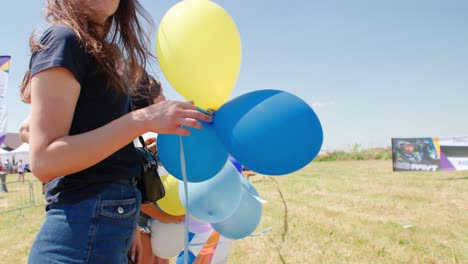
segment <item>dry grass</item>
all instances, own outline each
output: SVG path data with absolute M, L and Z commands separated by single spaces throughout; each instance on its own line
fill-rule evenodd
M 26 174 L 26 181 L 22 183 L 17 182 L 18 176 L 14 174 L 7 177 L 8 193 L 0 193 L 0 213 L 7 210 L 11 212 L 0 214 L 0 263 L 26 263 L 28 253 L 37 232 L 42 222 L 45 215 L 44 207 L 39 205 L 43 203 L 41 184 L 37 182 L 32 174 Z M 29 183 L 33 183 L 33 193 L 30 192 Z M 22 207 L 28 207 L 22 210 L 10 211 L 13 209 Z M 36 198 L 35 205 L 31 201 L 32 194 Z
M 231 257 L 231 263 L 407 263 L 468 263 L 468 172 L 406 173 L 393 173 L 389 161 L 340 161 L 338 162 L 314 162 L 301 171 L 285 177 L 269 177 L 257 176 L 252 178 L 260 194 L 269 201 L 265 206 L 260 229 L 270 226 L 274 227 L 271 232 L 260 238 L 248 238 L 235 242 Z
M 261 237 L 250 237 L 234 242 L 229 263 L 433 263 L 468 263 L 468 172 L 438 172 L 392 173 L 390 161 L 338 161 L 336 162 L 314 162 L 302 170 L 291 175 L 280 177 L 254 176 L 250 178 L 263 198 L 269 201 L 264 207 L 264 213 L 258 231 L 271 226 L 272 230 Z M 3 263 L 25 263 L 30 246 L 44 215 L 43 209 L 39 207 L 25 210 L 23 218 L 16 212 L 0 215 L 0 258 Z

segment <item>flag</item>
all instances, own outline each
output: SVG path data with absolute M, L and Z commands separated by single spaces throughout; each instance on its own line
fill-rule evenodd
M 11 57 L 9 56 L 4 56 L 0 55 L 0 144 L 4 142 L 6 136 L 7 124 L 7 83 Z
M 220 238 L 220 234 L 215 231 L 214 230 L 206 243 L 202 249 L 201 249 L 193 263 L 196 264 L 210 264 L 211 262 L 217 247 Z

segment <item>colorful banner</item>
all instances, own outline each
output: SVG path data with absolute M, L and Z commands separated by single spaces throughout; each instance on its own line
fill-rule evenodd
M 468 137 L 436 137 L 428 138 L 392 138 L 392 147 L 393 169 L 395 171 L 443 171 L 468 170 Z
M 11 56 L 0 56 L 0 145 L 5 140 L 7 129 L 7 88 L 8 76 L 10 65 Z

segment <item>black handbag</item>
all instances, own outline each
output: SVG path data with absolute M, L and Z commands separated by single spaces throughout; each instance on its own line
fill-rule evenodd
M 162 182 L 160 177 L 158 173 L 158 167 L 157 156 L 149 150 L 141 136 L 139 136 L 140 144 L 141 142 L 142 147 L 136 147 L 138 154 L 141 158 L 142 164 L 142 174 L 137 183 L 137 187 L 140 191 L 142 196 L 142 203 L 149 202 L 154 203 L 165 196 L 165 190 Z

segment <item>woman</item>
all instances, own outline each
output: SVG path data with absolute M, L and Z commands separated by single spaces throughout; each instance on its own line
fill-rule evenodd
M 51 27 L 46 30 L 38 42 L 33 44 L 30 68 L 26 74 L 21 89 L 22 98 L 26 102 L 31 102 L 30 135 L 30 164 L 36 178 L 46 183 L 45 196 L 48 203 L 45 220 L 33 244 L 29 257 L 28 263 L 126 263 L 128 250 L 134 240 L 131 257 L 139 264 L 141 245 L 136 229 L 137 215 L 140 207 L 141 195 L 134 185 L 136 176 L 140 174 L 140 164 L 132 140 L 145 132 L 170 133 L 184 136 L 190 133 L 184 126 L 202 128 L 198 121 L 211 122 L 210 117 L 197 111 L 193 103 L 166 101 L 130 112 L 129 88 L 140 81 L 144 70 L 137 65 L 145 65 L 150 56 L 149 41 L 145 35 L 139 19 L 149 17 L 137 0 L 47 0 L 46 16 Z M 117 71 L 118 62 L 124 60 L 131 66 L 126 78 L 121 78 Z

